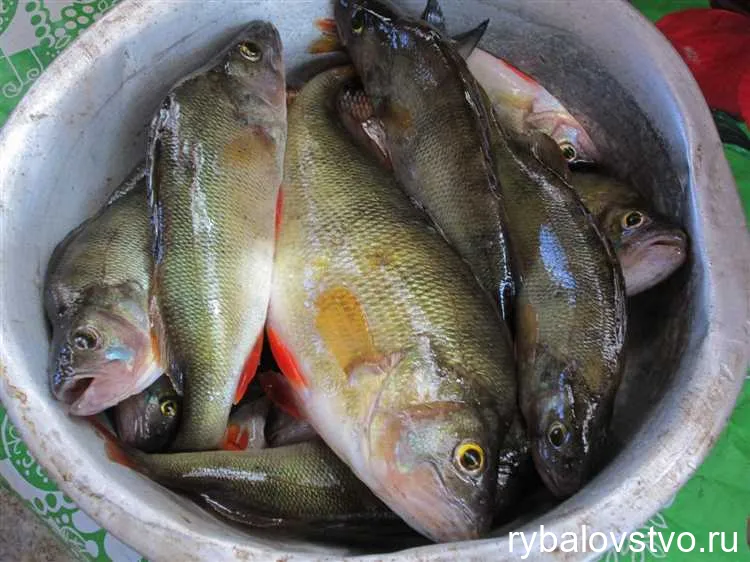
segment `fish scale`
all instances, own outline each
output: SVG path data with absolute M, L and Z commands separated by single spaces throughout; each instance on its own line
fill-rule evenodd
M 354 145 L 335 115 L 335 95 L 352 75 L 351 69 L 334 69 L 315 78 L 305 86 L 290 108 L 282 213 L 278 236 L 268 329 L 273 351 L 292 387 L 297 406 L 327 443 L 384 502 L 416 529 L 430 537 L 445 540 L 473 537 L 489 529 L 498 448 L 516 409 L 515 370 L 509 336 L 493 302 L 464 263 L 400 189 L 394 177 Z M 452 456 L 463 438 L 476 441 L 486 449 L 486 470 L 475 480 L 458 475 Z
M 260 345 L 270 291 L 274 232 L 274 211 L 281 178 L 286 128 L 285 82 L 279 34 L 269 23 L 251 23 L 209 68 L 188 78 L 173 89 L 152 126 L 152 187 L 158 259 L 153 290 L 158 302 L 157 324 L 164 330 L 169 356 L 185 375 L 185 395 L 182 422 L 174 446 L 178 450 L 210 449 L 219 445 L 225 430 L 229 411 L 247 360 L 245 382 L 256 366 L 248 359 L 254 346 Z M 249 46 L 262 52 L 261 61 L 249 61 L 241 52 Z
M 150 243 L 144 172 L 137 168 L 99 212 L 71 232 L 55 249 L 50 259 L 45 276 L 44 297 L 46 313 L 53 329 L 49 373 L 51 389 L 56 398 L 70 405 L 70 413 L 77 415 L 94 415 L 144 389 L 160 375 L 163 368 L 149 336 L 150 327 L 148 315 L 149 278 L 151 266 Z
M 559 146 L 545 134 L 511 136 L 454 44 L 429 25 L 399 12 L 391 3 L 383 0 L 339 0 L 334 8 L 339 35 L 384 126 L 393 167 L 406 190 L 423 206 L 477 273 L 476 261 L 484 247 L 476 242 L 483 233 L 489 241 L 500 240 L 509 245 L 514 276 L 513 312 L 521 404 L 537 469 L 552 492 L 562 497 L 578 490 L 594 470 L 606 440 L 615 396 L 622 372 L 625 329 L 625 298 L 623 277 L 612 248 L 565 178 L 569 175 Z M 480 220 L 492 207 L 480 200 L 473 213 L 458 214 L 457 209 L 477 194 L 494 195 L 502 204 L 496 223 Z M 480 170 L 462 149 L 469 141 L 484 158 L 484 183 L 469 181 Z M 468 254 L 451 229 L 471 243 Z M 435 11 L 436 2 L 430 2 L 426 12 Z

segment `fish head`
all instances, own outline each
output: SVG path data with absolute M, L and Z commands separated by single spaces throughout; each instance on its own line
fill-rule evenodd
M 230 86 L 238 97 L 236 101 L 239 107 L 255 103 L 259 100 L 274 108 L 286 107 L 285 67 L 283 60 L 283 45 L 277 29 L 270 22 L 254 21 L 247 25 L 232 42 L 228 50 L 221 55 L 219 63 L 212 68 L 212 74 L 226 75 L 232 79 L 229 83 L 237 86 Z
M 375 112 L 379 113 L 385 100 L 389 99 L 392 93 L 394 78 L 393 68 L 395 51 L 405 48 L 411 41 L 408 31 L 400 24 L 400 14 L 392 4 L 383 0 L 337 0 L 335 4 L 335 15 L 340 41 L 347 50 L 358 73 L 362 80 Z
M 115 424 L 119 438 L 126 445 L 148 453 L 158 452 L 164 449 L 173 438 L 179 425 L 182 404 L 182 400 L 167 376 L 162 376 L 145 390 L 124 400 L 117 405 L 114 411 Z
M 536 129 L 550 136 L 558 145 L 565 159 L 569 165 L 588 165 L 597 163 L 601 157 L 591 138 L 578 121 L 566 111 L 552 109 L 547 111 L 533 112 L 526 118 L 525 123 L 528 128 Z
M 451 541 L 476 539 L 488 531 L 492 523 L 497 474 L 497 453 L 499 446 L 499 417 L 492 403 L 484 398 L 484 392 L 472 396 L 466 390 L 465 377 L 440 368 L 428 361 L 411 361 L 407 357 L 387 382 L 380 394 L 367 430 L 369 467 L 377 482 L 377 492 L 386 503 L 415 529 L 435 541 Z M 422 390 L 412 390 L 416 379 Z M 425 393 L 424 389 L 431 386 L 432 390 Z M 424 383 L 431 380 L 434 385 Z
M 600 453 L 609 423 L 608 409 L 604 407 L 606 403 L 592 392 L 585 392 L 584 381 L 580 365 L 574 361 L 567 362 L 557 361 L 549 353 L 537 355 L 534 377 L 538 383 L 534 392 L 528 392 L 522 384 L 520 396 L 521 407 L 527 422 L 532 456 L 540 476 L 549 490 L 558 497 L 567 497 L 572 495 L 584 485 L 589 475 L 594 457 Z
M 687 237 L 684 231 L 657 213 L 640 206 L 614 205 L 608 211 L 603 222 L 605 233 L 612 242 L 623 271 L 627 294 L 631 296 L 651 288 L 670 276 L 685 262 L 687 255 Z
M 53 333 L 49 374 L 52 393 L 59 400 L 70 405 L 70 413 L 84 416 L 97 414 L 147 387 L 162 373 L 152 347 L 149 320 L 142 300 L 134 297 L 127 288 L 123 290 L 99 291 L 93 290 L 70 314 L 56 318 Z

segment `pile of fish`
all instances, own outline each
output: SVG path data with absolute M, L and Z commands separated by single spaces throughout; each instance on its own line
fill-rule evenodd
M 193 499 L 222 516 L 254 526 L 351 530 L 378 522 L 378 529 L 409 527 L 435 542 L 483 537 L 495 522 L 512 519 L 520 500 L 545 487 L 558 499 L 573 495 L 599 467 L 625 359 L 626 297 L 648 289 L 671 275 L 685 260 L 687 238 L 631 187 L 601 173 L 595 143 L 559 102 L 529 76 L 476 47 L 489 23 L 451 39 L 436 0 L 417 19 L 380 0 L 338 0 L 328 40 L 348 52 L 350 63 L 323 71 L 294 92 L 287 92 L 281 38 L 270 22 L 251 22 L 211 63 L 174 86 L 151 121 L 146 159 L 97 214 L 72 231 L 55 249 L 45 277 L 45 307 L 53 329 L 50 376 L 52 393 L 78 417 L 105 413 L 120 439 L 108 443 L 110 457 Z

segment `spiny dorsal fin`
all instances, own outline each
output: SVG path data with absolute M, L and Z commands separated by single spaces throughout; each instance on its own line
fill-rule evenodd
M 429 24 L 442 33 L 446 33 L 446 26 L 443 12 L 438 0 L 428 0 L 427 4 L 422 14 L 421 19 Z
M 466 32 L 456 35 L 453 39 L 457 49 L 462 58 L 467 59 L 478 45 L 486 31 L 489 24 L 489 19 L 485 20 L 476 27 Z

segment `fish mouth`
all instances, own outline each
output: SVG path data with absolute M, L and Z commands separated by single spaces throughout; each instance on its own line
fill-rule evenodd
M 98 414 L 105 410 L 118 404 L 127 398 L 144 390 L 162 374 L 162 370 L 154 363 L 134 372 L 141 373 L 137 376 L 133 376 L 125 370 L 121 362 L 110 362 L 95 370 L 78 371 L 73 375 L 62 378 L 53 388 L 53 393 L 56 399 L 68 405 L 68 411 L 71 415 L 82 416 L 89 416 Z
M 674 273 L 685 261 L 687 257 L 687 236 L 681 232 L 671 232 L 654 235 L 638 244 L 632 244 L 625 248 L 620 257 L 622 267 L 625 278 L 626 289 L 629 296 L 642 292 L 662 282 Z
M 472 513 L 466 505 L 451 498 L 436 468 L 426 463 L 406 477 L 397 471 L 390 471 L 385 480 L 390 486 L 381 499 L 413 528 L 426 537 L 436 542 L 452 542 L 478 539 L 490 529 L 492 521 L 491 510 L 487 509 Z
M 75 403 L 86 391 L 92 379 L 96 375 L 90 374 L 64 378 L 60 383 L 55 385 L 53 389 L 53 394 L 56 399 L 68 405 Z
M 552 494 L 558 498 L 563 499 L 567 498 L 575 494 L 584 485 L 583 471 L 575 468 L 575 463 L 569 463 L 574 466 L 566 467 L 566 470 L 553 470 L 548 466 L 548 462 L 539 451 L 537 447 L 532 447 L 532 455 L 537 471 L 545 486 Z

